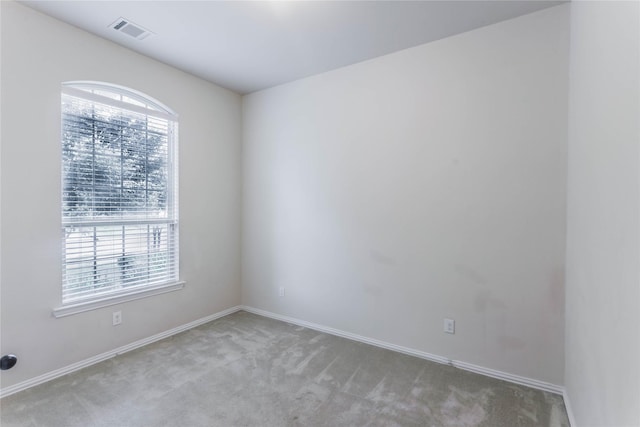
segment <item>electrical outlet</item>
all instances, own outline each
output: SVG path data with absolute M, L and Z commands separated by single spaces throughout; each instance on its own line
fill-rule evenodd
M 445 318 L 444 321 L 444 332 L 447 333 L 451 334 L 455 334 L 455 320 Z
M 113 327 L 122 323 L 122 313 L 121 311 L 117 311 L 112 313 L 112 321 Z
M 280 297 L 284 297 L 285 295 L 285 289 L 284 287 L 280 287 L 279 290 L 279 295 Z

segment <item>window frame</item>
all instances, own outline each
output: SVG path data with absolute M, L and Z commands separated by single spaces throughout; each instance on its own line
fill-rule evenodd
M 99 104 L 150 117 L 167 121 L 167 162 L 166 166 L 167 184 L 167 218 L 162 219 L 146 218 L 133 218 L 135 214 L 125 215 L 120 210 L 120 217 L 116 218 L 92 216 L 92 218 L 79 217 L 75 218 L 65 214 L 64 157 L 60 159 L 62 185 L 61 190 L 62 270 L 61 298 L 62 305 L 52 311 L 55 317 L 60 317 L 173 291 L 182 289 L 186 283 L 179 278 L 179 227 L 178 182 L 178 115 L 165 105 L 143 93 L 129 88 L 113 84 L 92 81 L 63 82 L 61 90 L 61 130 L 60 143 L 62 144 L 65 119 L 62 101 L 67 96 L 75 97 L 87 102 Z M 171 236 L 167 235 L 167 251 L 170 267 L 166 267 L 169 276 L 166 281 L 135 284 L 129 289 L 125 286 L 118 289 L 116 285 L 111 285 L 109 290 L 65 299 L 66 280 L 65 273 L 67 263 L 66 230 L 70 227 L 98 227 L 110 224 L 126 227 L 132 225 L 151 225 L 159 223 L 166 224 L 167 232 L 171 227 Z M 61 144 L 61 152 L 64 156 L 65 149 Z M 151 253 L 147 244 L 147 257 Z

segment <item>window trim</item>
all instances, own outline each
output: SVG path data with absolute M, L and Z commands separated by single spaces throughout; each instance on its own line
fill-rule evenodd
M 90 81 L 70 81 L 62 83 L 61 94 L 99 103 L 171 122 L 170 130 L 171 136 L 169 151 L 168 168 L 172 177 L 169 184 L 171 189 L 168 196 L 170 201 L 177 198 L 178 184 L 179 179 L 177 162 L 178 150 L 178 115 L 172 110 L 160 102 L 149 96 L 133 89 L 109 83 Z M 61 305 L 53 309 L 52 313 L 55 318 L 59 318 L 139 299 L 183 289 L 186 283 L 179 276 L 179 242 L 176 242 L 173 252 L 178 275 L 167 282 L 118 290 L 103 294 L 98 294 L 94 297 L 83 297 L 65 303 L 63 299 Z M 86 224 L 97 225 L 114 223 L 138 224 L 167 223 L 167 220 L 155 220 L 151 218 L 147 220 L 87 220 Z M 128 98 L 143 105 L 128 102 L 94 93 L 94 90 L 102 91 Z M 83 225 L 83 221 L 70 221 L 62 215 L 61 228 L 71 225 Z M 179 208 L 176 203 L 174 207 L 173 223 L 179 225 Z M 61 285 L 60 292 L 65 291 Z M 62 253 L 63 260 L 66 255 Z
M 141 289 L 133 290 L 116 295 L 112 294 L 99 298 L 81 302 L 63 305 L 53 309 L 52 313 L 55 318 L 60 318 L 84 312 L 98 309 L 131 301 L 180 290 L 185 287 L 187 281 L 181 281 L 167 283 Z

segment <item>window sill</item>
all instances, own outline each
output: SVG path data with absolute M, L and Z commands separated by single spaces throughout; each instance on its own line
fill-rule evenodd
M 185 285 L 186 281 L 181 281 L 151 288 L 147 288 L 122 294 L 108 296 L 98 299 L 64 305 L 53 310 L 53 317 L 59 318 L 97 309 L 139 299 L 183 289 Z

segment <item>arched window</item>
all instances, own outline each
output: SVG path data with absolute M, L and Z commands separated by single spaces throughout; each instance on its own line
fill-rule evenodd
M 69 82 L 62 85 L 62 186 L 63 274 L 62 298 L 63 306 L 131 295 L 176 284 L 179 280 L 178 257 L 177 131 L 177 115 L 164 105 L 140 92 L 114 85 L 95 82 Z

